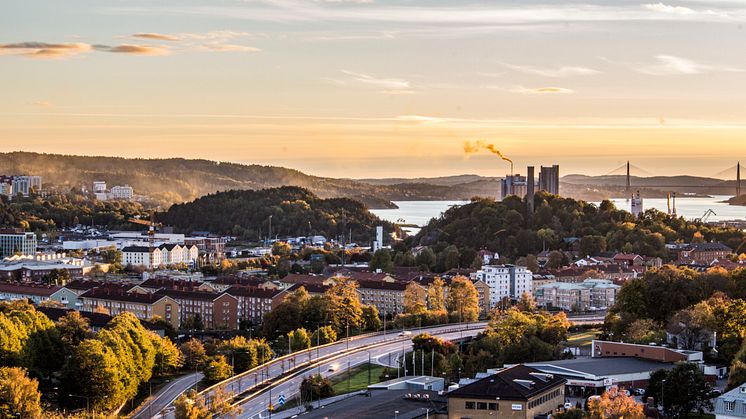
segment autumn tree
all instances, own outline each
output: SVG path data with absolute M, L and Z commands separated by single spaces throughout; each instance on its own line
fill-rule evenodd
M 185 366 L 190 369 L 198 369 L 202 368 L 207 358 L 206 352 L 203 344 L 198 340 L 194 338 L 181 344 L 179 349 L 182 353 L 183 358 L 185 362 Z
M 311 340 L 309 335 L 305 328 L 300 328 L 288 334 L 288 339 L 290 339 L 290 346 L 293 351 L 297 351 L 306 349 L 311 347 Z
M 406 287 L 404 293 L 404 300 L 403 304 L 405 313 L 412 314 L 418 314 L 423 312 L 427 309 L 426 300 L 426 292 L 424 288 L 415 281 L 411 281 Z
M 334 342 L 337 340 L 337 335 L 334 329 L 330 326 L 322 326 L 312 333 L 311 340 L 312 345 L 321 345 Z
M 34 379 L 29 378 L 23 369 L 15 367 L 0 367 L 0 417 L 5 418 L 17 418 L 15 417 L 34 419 L 42 417 L 42 410 L 40 400 L 40 394 L 38 388 L 38 382 Z
M 362 307 L 362 311 L 363 327 L 366 331 L 377 331 L 381 328 L 382 324 L 377 307 L 371 304 L 372 305 L 366 305 Z
M 233 374 L 233 370 L 231 366 L 221 354 L 217 356 L 214 356 L 209 359 L 203 371 L 206 381 L 210 383 L 216 383 L 230 378 Z
M 346 331 L 347 327 L 354 328 L 362 326 L 362 307 L 357 290 L 359 285 L 356 281 L 343 277 L 335 278 L 335 284 L 327 290 L 325 295 L 328 299 L 329 305 L 329 318 L 330 324 L 334 327 L 338 334 Z
M 458 276 L 453 279 L 449 288 L 447 303 L 447 308 L 452 317 L 460 322 L 465 321 L 477 321 L 479 311 L 478 300 L 478 294 L 476 289 L 471 281 L 465 277 Z
M 636 403 L 633 397 L 627 396 L 625 392 L 620 391 L 618 387 L 612 387 L 599 398 L 590 400 L 588 404 L 588 419 L 643 419 L 646 417 L 643 410 L 643 406 Z
M 174 412 L 176 419 L 207 419 L 211 417 L 211 412 L 207 407 L 203 398 L 200 397 L 195 390 L 189 390 L 189 391 L 180 395 L 174 402 L 175 411 Z
M 428 287 L 427 293 L 429 309 L 435 311 L 441 311 L 446 309 L 445 292 L 445 281 L 439 277 L 435 277 L 432 284 Z
M 524 292 L 520 297 L 516 305 L 519 310 L 526 312 L 533 312 L 537 310 L 537 304 L 534 298 L 530 293 Z

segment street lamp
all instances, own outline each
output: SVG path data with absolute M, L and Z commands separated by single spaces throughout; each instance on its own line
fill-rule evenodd
M 86 400 L 86 410 L 89 414 L 90 412 L 90 398 L 86 396 L 77 395 L 73 394 L 68 394 L 69 397 L 72 397 L 84 399 Z

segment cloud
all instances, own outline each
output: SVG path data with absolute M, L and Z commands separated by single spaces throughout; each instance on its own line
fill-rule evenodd
M 558 78 L 574 76 L 581 76 L 598 74 L 600 71 L 591 68 L 576 66 L 565 66 L 550 68 L 541 68 L 529 66 L 503 63 L 503 66 L 519 72 L 553 78 Z
M 559 87 L 548 87 L 530 88 L 519 86 L 514 88 L 510 89 L 511 92 L 523 94 L 566 94 L 575 93 L 571 89 Z
M 416 92 L 412 90 L 383 90 L 379 92 L 387 95 L 406 95 L 413 94 Z
M 132 35 L 133 37 L 137 38 L 141 38 L 150 40 L 173 41 L 181 41 L 177 36 L 165 34 L 155 33 L 137 33 Z
M 41 101 L 36 101 L 31 103 L 33 106 L 41 108 L 49 108 L 54 106 L 54 104 L 52 102 L 44 100 L 39 100 Z
M 91 45 L 83 43 L 56 43 L 34 42 L 20 42 L 22 43 L 0 44 L 0 55 L 19 55 L 34 58 L 62 58 L 78 54 L 87 52 L 91 50 Z
M 743 72 L 743 69 L 723 65 L 699 63 L 692 60 L 670 55 L 658 55 L 654 57 L 658 63 L 647 65 L 637 65 L 632 67 L 635 71 L 643 74 L 659 76 L 674 75 L 693 75 L 711 72 Z
M 400 115 L 395 117 L 396 122 L 397 121 L 415 123 L 436 123 L 445 122 L 449 120 L 447 119 L 438 117 L 417 115 Z
M 687 7 L 681 6 L 673 6 L 664 4 L 660 2 L 656 3 L 646 4 L 642 6 L 649 10 L 657 12 L 673 14 L 686 15 L 693 14 L 696 12 L 692 9 Z
M 125 44 L 115 46 L 99 45 L 92 46 L 98 51 L 127 54 L 151 56 L 166 55 L 170 53 L 169 49 L 165 47 L 141 45 Z
M 203 51 L 224 52 L 245 52 L 252 53 L 261 52 L 261 49 L 253 47 L 241 45 L 233 44 L 204 44 L 198 47 Z
M 381 78 L 366 74 L 354 72 L 347 70 L 341 70 L 341 72 L 350 77 L 351 80 L 357 83 L 368 85 L 383 89 L 384 92 L 397 91 L 411 91 L 411 85 L 409 81 L 395 78 Z

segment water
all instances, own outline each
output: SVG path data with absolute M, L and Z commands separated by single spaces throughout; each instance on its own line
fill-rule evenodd
M 732 196 L 722 196 L 715 195 L 705 198 L 695 198 L 677 197 L 676 202 L 676 208 L 678 216 L 683 216 L 686 220 L 691 220 L 702 217 L 710 208 L 717 214 L 709 216 L 708 221 L 746 220 L 746 206 L 737 206 L 724 203 Z M 645 198 L 643 201 L 643 209 L 655 208 L 663 212 L 667 212 L 667 200 L 664 198 L 659 199 Z M 630 202 L 623 198 L 610 200 L 620 209 L 630 210 Z
M 469 201 L 396 201 L 397 209 L 379 209 L 370 211 L 384 220 L 395 223 L 412 224 L 422 227 L 432 218 L 436 217 L 453 205 L 463 205 Z M 713 196 L 705 198 L 691 198 L 677 197 L 676 204 L 678 215 L 690 220 L 702 217 L 708 209 L 712 209 L 717 215 L 711 215 L 707 221 L 746 220 L 746 206 L 732 206 L 724 202 L 731 196 Z M 643 203 L 644 209 L 654 208 L 664 212 L 667 212 L 667 200 L 647 198 Z M 630 202 L 623 198 L 610 200 L 620 209 L 630 210 Z M 404 228 L 409 233 L 416 234 L 420 228 Z

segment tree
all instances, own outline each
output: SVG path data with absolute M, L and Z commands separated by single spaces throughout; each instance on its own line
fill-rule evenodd
M 190 369 L 201 369 L 204 365 L 207 358 L 206 352 L 203 344 L 198 339 L 193 338 L 188 341 L 181 344 L 179 349 L 182 353 L 185 362 L 185 366 Z
M 530 293 L 524 292 L 519 299 L 516 306 L 519 310 L 526 312 L 533 312 L 537 310 L 537 306 L 536 302 L 534 298 Z
M 288 339 L 290 339 L 290 346 L 293 351 L 297 351 L 306 349 L 311 347 L 311 342 L 310 337 L 305 328 L 300 328 L 288 334 Z
M 272 254 L 276 256 L 286 257 L 290 256 L 292 250 L 291 246 L 287 243 L 282 241 L 276 241 L 272 246 Z
M 427 270 L 431 270 L 436 263 L 436 256 L 432 249 L 428 247 L 426 247 L 419 252 L 415 258 L 416 263 L 419 267 L 423 268 L 423 267 Z
M 346 278 L 335 278 L 335 284 L 327 290 L 325 294 L 329 302 L 329 319 L 331 324 L 339 334 L 345 331 L 348 326 L 352 328 L 358 327 L 362 325 L 362 308 L 357 290 L 358 286 L 356 281 Z
M 446 309 L 445 304 L 445 295 L 444 291 L 445 287 L 445 282 L 439 277 L 435 277 L 433 282 L 428 289 L 427 293 L 429 309 L 433 311 L 441 311 Z
M 181 324 L 181 329 L 186 330 L 195 330 L 200 331 L 205 329 L 205 327 L 202 319 L 200 313 L 195 314 L 190 316 L 184 319 Z
M 666 413 L 674 418 L 686 418 L 691 411 L 696 410 L 701 414 L 707 409 L 712 409 L 711 398 L 711 388 L 697 365 L 680 361 L 670 370 L 660 370 L 651 374 L 646 394 L 648 397 L 653 396 L 657 404 L 661 402 Z
M 730 367 L 729 372 L 727 390 L 730 390 L 739 386 L 746 383 L 746 363 L 739 360 L 736 360 Z
M 256 352 L 256 345 L 244 337 L 242 336 L 238 336 L 223 342 L 219 345 L 219 352 L 230 357 L 233 368 L 236 373 L 240 373 L 258 365 L 258 356 Z
M 558 412 L 553 414 L 552 417 L 555 419 L 585 419 L 585 413 L 581 408 L 577 408 L 572 408 L 563 412 Z
M 362 309 L 363 326 L 366 331 L 377 331 L 381 328 L 382 324 L 377 307 L 374 305 L 365 305 Z
M 45 283 L 52 285 L 64 285 L 71 280 L 71 277 L 69 271 L 65 269 L 52 269 L 49 274 L 44 277 Z
M 30 379 L 23 369 L 15 367 L 0 367 L 0 417 L 7 418 L 14 418 L 16 417 L 33 419 L 42 417 L 42 410 L 40 400 L 41 396 L 38 389 L 38 382 L 34 379 Z
M 471 281 L 465 277 L 458 276 L 453 279 L 449 288 L 447 303 L 447 308 L 453 317 L 459 321 L 477 321 L 479 311 L 478 300 L 478 294 L 476 289 Z
M 210 357 L 203 371 L 206 381 L 210 383 L 216 383 L 230 378 L 233 374 L 233 370 L 231 366 L 222 355 Z
M 388 249 L 378 249 L 373 255 L 369 263 L 369 267 L 371 271 L 391 272 L 394 266 L 391 254 Z
M 81 315 L 79 311 L 71 311 L 59 318 L 56 324 L 56 328 L 59 333 L 60 339 L 68 350 L 70 354 L 74 348 L 84 340 L 92 337 L 92 332 L 89 325 L 89 320 Z
M 548 256 L 548 260 L 546 265 L 548 268 L 555 269 L 565 266 L 569 263 L 569 259 L 567 257 L 563 252 L 559 251 L 551 251 Z
M 442 259 L 442 271 L 447 271 L 451 269 L 459 267 L 461 255 L 458 248 L 454 245 L 450 245 L 443 250 L 439 255 L 439 259 Z
M 632 343 L 642 344 L 657 343 L 665 339 L 665 334 L 657 323 L 650 319 L 639 319 L 632 322 L 627 328 L 626 332 L 624 333 L 625 341 Z
M 207 407 L 203 398 L 199 397 L 195 390 L 189 390 L 189 391 L 180 395 L 174 402 L 175 412 L 174 412 L 176 419 L 207 419 L 211 417 L 211 413 Z
M 606 251 L 607 244 L 605 236 L 595 235 L 589 235 L 583 236 L 580 240 L 580 254 L 583 256 L 595 256 L 600 254 Z
M 415 281 L 411 281 L 406 287 L 404 293 L 404 312 L 410 314 L 418 314 L 423 312 L 427 309 L 426 302 L 426 292 L 424 288 Z
M 599 398 L 590 400 L 588 404 L 589 411 L 588 414 L 589 419 L 643 419 L 646 417 L 643 410 L 643 406 L 636 403 L 633 397 L 627 396 L 626 393 L 619 391 L 618 387 L 612 387 Z
M 112 246 L 101 251 L 100 255 L 104 263 L 110 263 L 109 272 L 113 273 L 117 273 L 123 271 L 122 252 L 118 250 L 113 246 Z
M 330 397 L 334 395 L 334 391 L 331 382 L 328 378 L 325 378 L 318 374 L 304 378 L 301 383 L 300 388 L 303 401 L 304 400 L 318 400 Z
M 156 351 L 155 358 L 155 362 L 154 373 L 160 376 L 172 373 L 180 368 L 183 364 L 183 359 L 182 354 L 178 347 L 167 337 L 162 338 L 153 332 L 151 338 Z
M 337 340 L 337 335 L 334 329 L 330 326 L 322 326 L 312 333 L 311 340 L 312 345 L 321 345 L 334 342 Z
M 122 404 L 126 399 L 126 387 L 122 377 L 126 372 L 114 351 L 96 339 L 86 339 L 79 344 L 72 356 L 66 363 L 62 375 L 62 398 L 67 400 L 68 405 L 72 404 L 80 406 L 81 400 L 65 396 L 69 394 L 85 397 L 89 400 L 92 409 L 101 410 L 110 410 Z

